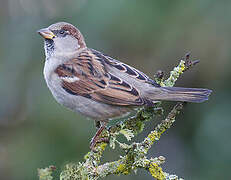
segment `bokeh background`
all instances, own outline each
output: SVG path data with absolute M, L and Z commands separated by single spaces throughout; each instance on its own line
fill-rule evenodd
M 37 179 L 37 169 L 53 165 L 58 166 L 58 173 L 65 163 L 82 161 L 84 155 L 89 149 L 89 142 L 95 131 L 93 122 L 64 108 L 55 101 L 48 89 L 43 78 L 44 53 L 42 39 L 35 31 L 58 21 L 66 21 L 72 23 L 78 27 L 84 35 L 88 46 L 101 51 L 136 67 L 152 77 L 155 72 L 160 69 L 168 73 L 186 52 L 191 51 L 193 59 L 201 59 L 200 64 L 183 75 L 177 83 L 178 86 L 193 87 L 206 87 L 212 89 L 213 93 L 209 101 L 201 104 L 188 104 L 184 111 L 178 118 L 175 124 L 149 152 L 149 156 L 165 156 L 167 160 L 163 167 L 166 171 L 191 180 L 220 179 L 230 179 L 231 145 L 231 121 L 230 117 L 231 103 L 231 71 L 231 1 L 199 0 L 158 0 L 134 1 L 114 0 L 27 0 L 0 0 L 0 179 L 9 180 L 26 180 Z M 115 180 L 120 179 L 153 179 L 145 170 L 139 170 L 136 175 L 126 176 L 111 176 L 105 179 Z M 104 161 L 116 159 L 119 155 L 117 150 L 106 149 Z M 135 139 L 140 141 L 154 126 L 159 121 L 154 119 L 140 136 Z M 172 104 L 166 103 L 167 112 Z

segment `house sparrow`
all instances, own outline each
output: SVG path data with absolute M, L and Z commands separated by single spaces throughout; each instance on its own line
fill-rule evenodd
M 153 106 L 155 101 L 168 100 L 169 101 L 202 102 L 208 99 L 212 90 L 197 88 L 165 87 L 161 87 L 156 82 L 140 71 L 126 64 L 112 58 L 98 51 L 87 47 L 83 36 L 75 26 L 65 22 L 59 22 L 37 32 L 44 38 L 44 45 L 46 58 L 44 70 L 44 75 L 47 85 L 57 102 L 74 111 L 80 113 L 97 121 L 100 122 L 100 127 L 91 142 L 91 149 L 93 149 L 98 137 L 103 130 L 110 119 L 122 116 L 127 114 L 138 107 L 145 106 Z

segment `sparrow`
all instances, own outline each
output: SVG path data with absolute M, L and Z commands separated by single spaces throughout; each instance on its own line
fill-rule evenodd
M 64 22 L 59 22 L 49 26 L 48 28 L 41 29 L 37 32 L 44 38 L 44 47 L 46 56 L 43 74 L 47 85 L 57 102 L 72 110 L 99 122 L 100 126 L 96 134 L 93 138 L 91 142 L 90 148 L 94 150 L 95 144 L 99 141 L 98 137 L 105 127 L 109 120 L 126 115 L 138 107 L 147 106 L 154 106 L 155 102 L 160 101 L 202 102 L 206 100 L 212 91 L 208 89 L 198 88 L 168 87 L 162 87 L 142 72 L 133 67 L 126 64 L 96 50 L 87 47 L 83 36 L 77 28 L 71 24 Z

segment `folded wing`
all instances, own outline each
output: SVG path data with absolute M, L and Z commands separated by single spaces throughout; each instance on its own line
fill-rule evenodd
M 134 87 L 125 81 L 109 73 L 106 68 L 104 60 L 95 54 L 91 51 L 84 51 L 76 58 L 72 59 L 61 65 L 56 68 L 55 72 L 62 80 L 62 86 L 64 90 L 73 95 L 86 97 L 96 101 L 105 103 L 113 105 L 134 106 L 140 106 L 146 104 L 153 103 L 140 97 L 140 92 Z

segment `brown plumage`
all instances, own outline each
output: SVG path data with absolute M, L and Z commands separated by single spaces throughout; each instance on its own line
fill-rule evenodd
M 78 29 L 76 29 L 73 25 L 67 24 L 65 25 L 63 25 L 61 29 L 68 32 L 74 37 L 77 39 L 80 46 L 80 48 L 82 48 L 86 47 L 86 42 L 85 44 L 84 38 Z
M 105 62 L 97 56 L 89 49 L 87 49 L 79 54 L 78 58 L 72 59 L 61 65 L 57 67 L 55 71 L 59 77 L 70 77 L 68 78 L 76 77 L 79 79 L 74 82 L 69 82 L 63 78 L 62 83 L 62 87 L 68 92 L 74 95 L 78 95 L 83 96 L 90 99 L 104 103 L 115 105 L 121 105 L 125 106 L 132 105 L 137 106 L 141 105 L 145 105 L 144 99 L 141 98 L 139 93 L 137 89 L 129 84 L 125 81 L 111 74 L 107 71 L 105 66 Z

